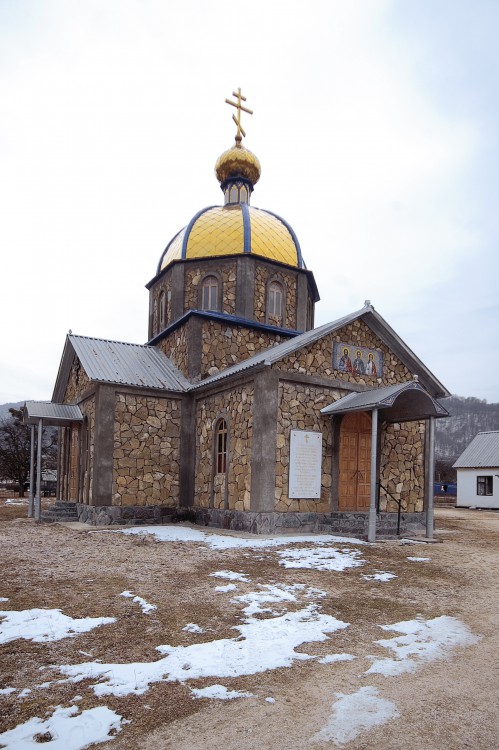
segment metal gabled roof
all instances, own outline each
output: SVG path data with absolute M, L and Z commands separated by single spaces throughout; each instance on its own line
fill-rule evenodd
M 117 383 L 125 385 L 181 391 L 186 391 L 189 385 L 187 380 L 162 351 L 152 346 L 126 343 L 69 334 L 68 340 L 90 380 L 101 382 Z
M 245 371 L 260 365 L 270 365 L 275 363 L 297 350 L 307 346 L 331 332 L 346 325 L 356 319 L 362 311 L 358 311 L 333 322 L 321 326 L 305 332 L 296 336 L 289 340 L 273 346 L 241 362 L 227 368 L 220 372 L 193 385 L 192 388 L 198 388 L 238 374 Z
M 481 467 L 495 468 L 499 467 L 499 431 L 489 431 L 478 433 L 454 464 L 452 468 L 483 468 Z
M 41 401 L 28 401 L 24 403 L 23 411 L 24 415 L 23 420 L 25 424 L 37 424 L 41 418 L 45 424 L 58 425 L 65 423 L 80 422 L 84 419 L 80 409 L 77 405 L 72 405 Z
M 395 405 L 398 398 L 404 394 L 409 394 L 417 397 L 412 402 L 409 409 L 393 413 L 393 419 L 397 421 L 406 417 L 410 419 L 422 419 L 430 416 L 439 417 L 449 417 L 447 410 L 433 398 L 416 380 L 403 383 L 371 389 L 366 391 L 351 393 L 341 398 L 330 405 L 321 409 L 321 413 L 325 415 L 343 414 L 348 412 L 367 411 L 379 409 L 386 415 L 391 414 L 387 410 L 392 409 Z
M 289 340 L 271 347 L 198 383 L 190 388 L 199 388 L 222 380 L 261 365 L 271 365 L 300 349 L 308 346 L 325 336 L 361 318 L 386 345 L 393 351 L 412 373 L 418 375 L 426 389 L 435 397 L 446 397 L 452 395 L 440 382 L 379 314 L 374 309 L 370 302 L 366 302 L 363 308 L 333 321 L 298 335 Z

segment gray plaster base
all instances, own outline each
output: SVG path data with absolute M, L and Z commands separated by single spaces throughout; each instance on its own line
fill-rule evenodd
M 367 537 L 368 529 L 368 513 L 334 512 L 326 514 L 310 513 L 244 512 L 193 507 L 184 509 L 165 506 L 92 506 L 77 504 L 78 521 L 96 526 L 119 525 L 146 525 L 163 524 L 190 521 L 199 525 L 259 534 L 281 534 L 332 533 L 348 536 Z M 426 514 L 422 513 L 402 513 L 400 519 L 400 535 L 425 532 Z M 377 517 L 377 536 L 395 536 L 397 529 L 397 513 L 379 513 Z
M 369 513 L 335 512 L 326 514 L 314 513 L 241 512 L 200 508 L 191 508 L 196 515 L 196 523 L 202 525 L 248 532 L 256 534 L 279 534 L 330 533 L 354 536 L 367 537 Z M 426 513 L 402 513 L 400 517 L 400 534 L 409 534 L 425 532 L 426 527 Z M 397 532 L 397 513 L 379 513 L 376 519 L 377 536 L 395 536 Z

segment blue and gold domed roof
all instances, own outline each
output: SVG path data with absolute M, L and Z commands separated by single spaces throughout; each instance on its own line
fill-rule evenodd
M 304 268 L 299 242 L 293 230 L 283 219 L 272 213 L 251 206 L 246 202 L 205 208 L 193 217 L 189 224 L 176 235 L 167 246 L 160 260 L 158 274 L 174 261 L 188 259 L 240 255 L 248 253 L 295 267 Z
M 174 261 L 250 254 L 298 268 L 305 268 L 298 240 L 290 225 L 274 213 L 249 206 L 250 198 L 254 186 L 260 177 L 261 169 L 258 158 L 241 144 L 241 136 L 238 129 L 234 146 L 223 153 L 216 162 L 215 171 L 225 198 L 225 206 L 211 206 L 200 211 L 192 219 L 168 244 L 160 259 L 156 273 L 162 272 Z

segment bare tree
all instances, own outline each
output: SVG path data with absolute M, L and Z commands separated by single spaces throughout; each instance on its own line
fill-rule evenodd
M 10 408 L 9 412 L 11 416 L 0 421 L 0 477 L 14 482 L 18 485 L 20 497 L 24 497 L 24 488 L 29 476 L 30 466 L 31 439 L 30 428 L 23 423 L 21 410 Z M 49 428 L 42 431 L 42 469 L 55 467 L 56 445 L 56 431 Z

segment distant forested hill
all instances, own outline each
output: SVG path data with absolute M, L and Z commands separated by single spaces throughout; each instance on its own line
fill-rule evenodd
M 499 430 L 499 403 L 491 403 L 472 397 L 467 398 L 456 396 L 452 396 L 442 401 L 442 403 L 451 415 L 448 419 L 436 419 L 436 457 L 442 459 L 447 459 L 453 462 L 458 458 L 477 433 L 484 431 Z
M 20 407 L 24 405 L 24 401 L 20 402 L 16 402 L 3 404 L 0 405 L 0 420 L 7 419 L 10 417 L 9 410 L 11 408 L 19 409 Z

